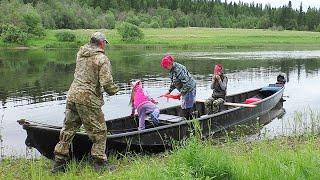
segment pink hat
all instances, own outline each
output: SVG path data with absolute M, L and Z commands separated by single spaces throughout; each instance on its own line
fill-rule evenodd
M 223 65 L 221 64 L 216 64 L 214 68 L 214 74 L 221 74 L 223 70 Z
M 166 69 L 171 65 L 173 64 L 174 60 L 174 59 L 171 55 L 167 55 L 163 57 L 161 61 L 161 67 L 165 69 Z
M 133 90 L 138 84 L 139 86 L 141 83 L 141 81 L 140 80 L 136 80 L 136 81 L 132 83 Z

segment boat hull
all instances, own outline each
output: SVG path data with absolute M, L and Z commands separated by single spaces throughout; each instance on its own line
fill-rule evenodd
M 254 103 L 257 106 L 255 108 L 235 107 L 225 107 L 226 109 L 218 113 L 210 115 L 204 115 L 204 103 L 196 102 L 196 111 L 198 115 L 197 119 L 172 123 L 163 123 L 157 127 L 152 126 L 141 131 L 137 131 L 137 120 L 132 120 L 132 117 L 125 117 L 106 121 L 108 132 L 113 134 L 108 135 L 107 140 L 107 146 L 106 153 L 116 151 L 125 152 L 129 151 L 160 152 L 172 147 L 171 146 L 173 141 L 179 141 L 188 137 L 195 131 L 200 132 L 202 136 L 209 136 L 227 129 L 236 125 L 243 124 L 250 122 L 254 122 L 260 116 L 266 113 L 276 106 L 281 99 L 285 88 L 284 87 L 273 93 L 267 92 L 263 92 L 259 89 L 233 95 L 227 97 L 227 102 L 243 102 L 248 98 L 258 96 L 265 96 L 261 101 Z M 51 159 L 54 157 L 53 152 L 55 146 L 59 140 L 60 127 L 39 125 L 30 123 L 26 123 L 22 126 L 27 132 L 26 146 L 35 148 L 44 156 Z M 76 159 L 80 159 L 89 154 L 91 149 L 92 143 L 85 133 L 77 133 L 74 138 L 70 150 L 70 156 Z M 181 111 L 180 106 L 176 106 L 160 110 L 162 114 L 179 115 Z

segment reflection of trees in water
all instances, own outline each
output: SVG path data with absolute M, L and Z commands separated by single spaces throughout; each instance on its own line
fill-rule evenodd
M 13 101 L 24 99 L 32 99 L 30 103 L 48 101 L 57 98 L 62 98 L 69 87 L 73 79 L 73 74 L 75 67 L 75 61 L 77 49 L 72 50 L 28 50 L 24 51 L 8 50 L 0 52 L 0 73 L 1 77 L 0 82 L 0 99 L 4 105 L 9 99 Z M 210 80 L 210 75 L 215 64 L 220 63 L 224 64 L 226 74 L 231 77 L 236 77 L 244 79 L 249 79 L 255 77 L 259 77 L 274 76 L 275 73 L 284 72 L 289 80 L 289 73 L 297 70 L 297 78 L 299 79 L 304 69 L 307 76 L 314 73 L 317 73 L 320 67 L 319 59 L 288 59 L 266 60 L 242 60 L 226 59 L 222 60 L 198 59 L 183 59 L 177 55 L 176 61 L 185 65 L 194 76 L 198 82 L 198 86 L 205 86 Z M 160 51 L 154 50 L 149 53 L 144 50 L 127 51 L 113 50 L 107 53 L 113 67 L 113 75 L 115 80 L 121 87 L 124 91 L 130 89 L 130 82 L 133 79 L 142 79 L 147 87 L 160 87 L 169 86 L 168 72 L 160 68 L 160 60 L 164 53 Z

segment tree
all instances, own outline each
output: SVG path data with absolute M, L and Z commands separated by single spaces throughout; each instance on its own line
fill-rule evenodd
M 143 39 L 144 35 L 142 31 L 135 25 L 127 22 L 123 22 L 117 29 L 118 33 L 120 34 L 123 41 L 132 41 L 139 40 Z

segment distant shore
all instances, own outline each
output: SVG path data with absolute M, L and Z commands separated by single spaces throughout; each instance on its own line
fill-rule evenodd
M 121 48 L 125 47 L 140 48 L 158 48 L 165 47 L 181 49 L 186 49 L 193 48 L 200 49 L 208 47 L 217 48 L 231 48 L 229 49 L 244 48 L 271 49 L 304 50 L 302 49 L 319 49 L 320 45 L 320 32 L 298 31 L 280 31 L 256 29 L 237 29 L 215 28 L 169 28 L 151 29 L 142 29 L 144 34 L 144 39 L 139 41 L 127 42 L 122 41 L 116 30 L 94 29 L 62 30 L 46 30 L 46 36 L 39 38 L 34 38 L 30 39 L 23 45 L 18 44 L 4 43 L 2 39 L 0 41 L 0 47 L 3 48 L 15 49 L 54 48 L 77 48 L 87 42 L 91 33 L 97 31 L 101 31 L 105 33 L 110 43 L 110 48 Z M 70 31 L 76 35 L 76 40 L 73 42 L 59 42 L 55 36 L 55 34 L 60 31 Z

